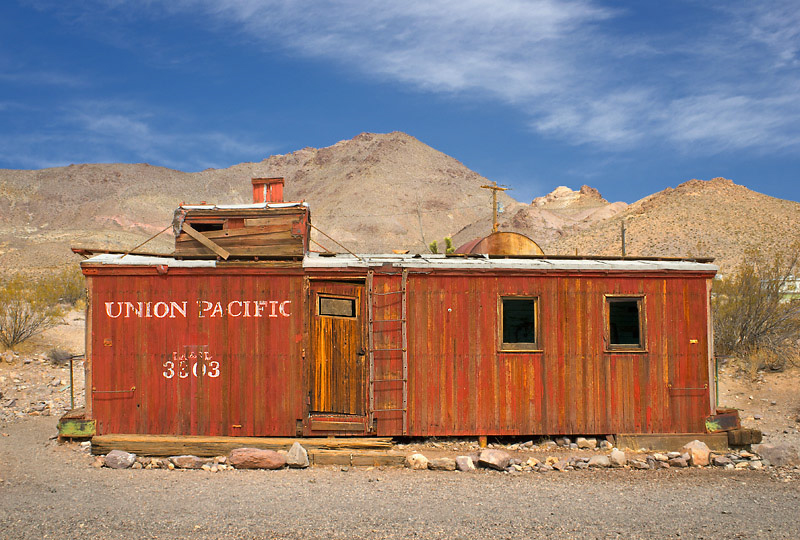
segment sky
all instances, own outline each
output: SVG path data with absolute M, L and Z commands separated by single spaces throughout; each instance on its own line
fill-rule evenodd
M 595 186 L 608 200 L 630 202 L 690 179 L 722 176 L 767 195 L 800 201 L 800 4 L 795 0 L 689 0 L 612 2 L 596 0 L 321 0 L 314 2 L 269 0 L 5 0 L 0 3 L 0 168 L 33 169 L 80 163 L 113 162 L 149 163 L 190 172 L 257 160 L 307 147 L 325 147 L 363 132 L 404 131 L 513 191 L 508 194 L 525 203 L 560 186 Z

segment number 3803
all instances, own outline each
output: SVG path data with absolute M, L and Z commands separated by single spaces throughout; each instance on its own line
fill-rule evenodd
M 199 352 L 190 352 L 187 354 L 172 353 L 172 359 L 166 361 L 161 365 L 165 370 L 161 373 L 165 378 L 170 379 L 177 377 L 181 379 L 188 378 L 190 375 L 194 377 L 205 377 L 215 378 L 220 375 L 220 365 L 219 361 L 213 359 L 209 352 L 205 351 Z

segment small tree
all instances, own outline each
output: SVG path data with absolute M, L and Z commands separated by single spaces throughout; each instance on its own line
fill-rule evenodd
M 21 275 L 7 280 L 0 281 L 0 343 L 9 349 L 54 326 L 60 321 L 61 312 L 54 298 L 51 287 L 44 281 L 27 279 Z
M 454 253 L 455 249 L 453 245 L 452 238 L 450 237 L 445 237 L 444 239 L 446 247 L 445 253 L 448 254 Z
M 434 240 L 428 245 L 429 251 L 433 254 L 438 254 L 438 244 L 436 240 Z
M 782 369 L 788 357 L 795 355 L 800 337 L 800 301 L 791 299 L 787 294 L 787 286 L 795 279 L 800 268 L 800 254 L 796 248 L 769 259 L 757 252 L 749 252 L 732 275 L 716 281 L 714 285 L 713 307 L 716 353 L 747 359 L 759 365 L 751 366 L 756 369 L 767 367 Z

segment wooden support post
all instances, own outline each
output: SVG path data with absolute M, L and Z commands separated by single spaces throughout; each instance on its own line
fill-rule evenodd
M 226 261 L 230 256 L 229 252 L 193 228 L 188 222 L 183 222 L 181 229 L 194 239 L 213 252 Z

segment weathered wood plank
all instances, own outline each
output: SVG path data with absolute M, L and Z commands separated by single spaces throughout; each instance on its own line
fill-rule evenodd
M 120 449 L 140 455 L 157 456 L 166 456 L 186 454 L 208 457 L 228 454 L 232 449 L 245 447 L 275 450 L 288 450 L 294 442 L 298 442 L 311 452 L 317 450 L 337 450 L 387 449 L 392 447 L 391 438 L 275 438 L 219 436 L 221 437 L 124 434 L 111 434 L 92 437 L 92 453 L 97 454 L 104 454 L 114 449 Z
M 181 229 L 210 250 L 224 259 L 228 259 L 230 255 L 226 250 L 207 238 L 201 233 L 197 231 L 188 223 L 184 222 Z

